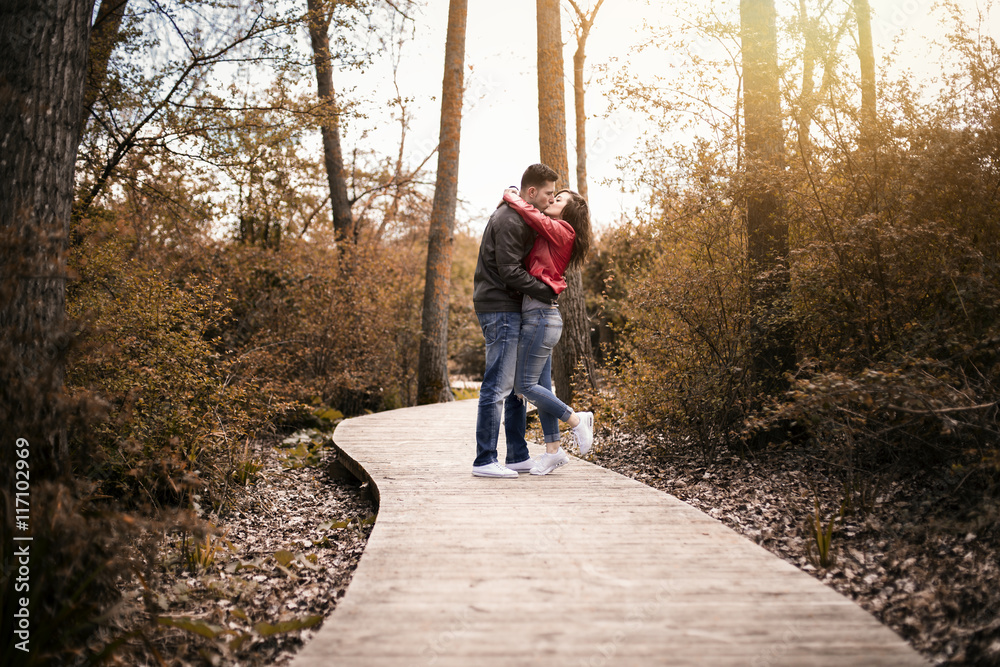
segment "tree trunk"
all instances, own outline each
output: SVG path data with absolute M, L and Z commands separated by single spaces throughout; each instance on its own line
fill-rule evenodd
M 556 187 L 569 187 L 565 103 L 562 30 L 559 0 L 536 0 L 537 24 L 537 58 L 540 156 L 542 162 L 556 171 L 561 177 Z
M 123 20 L 128 0 L 101 0 L 97 15 L 92 27 L 90 37 L 88 67 L 83 102 L 83 112 L 81 116 L 81 133 L 106 80 L 108 66 L 111 54 L 119 39 L 121 24 Z
M 858 29 L 858 53 L 860 65 L 862 102 L 861 107 L 861 119 L 862 141 L 865 145 L 870 145 L 876 117 L 876 86 L 874 53 L 871 28 L 871 12 L 868 0 L 854 0 L 854 6 Z
M 582 35 L 578 42 L 578 46 L 573 58 L 574 64 L 574 95 L 575 117 L 576 151 L 576 172 L 577 190 L 584 199 L 588 199 L 586 134 L 585 94 L 583 78 L 583 74 L 585 59 L 585 49 L 586 35 Z
M 747 245 L 754 319 L 759 341 L 754 352 L 754 374 L 763 392 L 770 393 L 783 388 L 782 373 L 793 368 L 795 360 L 791 327 L 785 317 L 789 290 L 788 257 L 788 224 L 784 216 L 781 182 L 784 165 L 784 138 L 782 128 L 777 57 L 776 16 L 773 0 L 741 0 L 742 69 L 744 80 L 744 100 L 747 198 L 746 203 Z
M 1 477 L 6 481 L 13 468 L 15 439 L 22 438 L 29 441 L 32 479 L 48 479 L 67 470 L 65 419 L 62 415 L 64 358 L 69 336 L 65 320 L 66 254 L 73 193 L 73 177 L 86 73 L 91 4 L 88 0 L 5 0 L 0 7 L 0 79 L 3 83 L 3 98 L 0 107 L 0 332 L 0 421 L 4 435 L 2 460 L 11 463 Z M 11 491 L 14 485 L 5 483 L 4 492 Z
M 804 37 L 803 62 L 802 84 L 798 111 L 796 120 L 797 124 L 797 137 L 800 155 L 804 162 L 808 162 L 811 151 L 810 131 L 812 115 L 815 108 L 814 97 L 814 73 L 817 54 L 818 27 L 815 21 L 809 19 L 806 0 L 799 0 L 800 22 Z
M 430 224 L 422 318 L 422 333 L 418 365 L 418 403 L 423 404 L 454 400 L 449 384 L 447 363 L 448 323 L 454 224 L 457 201 L 457 186 L 464 79 L 464 62 L 468 0 L 450 0 L 442 93 L 442 104 L 436 185 Z
M 568 187 L 568 164 L 566 130 L 563 49 L 559 0 L 536 0 L 540 160 L 561 175 L 556 187 Z M 579 269 L 572 269 L 565 274 L 568 286 L 558 299 L 564 325 L 561 340 L 553 351 L 552 376 L 555 393 L 568 403 L 572 402 L 574 381 L 585 382 L 594 387 L 594 365 L 590 337 L 590 325 L 586 312 L 581 275 Z M 578 365 L 583 365 L 583 377 L 573 378 Z
M 586 44 L 595 18 L 604 0 L 599 0 L 593 9 L 589 14 L 585 14 L 575 0 L 570 0 L 571 5 L 576 13 L 580 23 L 577 30 L 577 48 L 574 54 L 574 97 L 576 141 L 576 170 L 577 190 L 582 197 L 589 201 L 587 173 L 587 155 L 584 70 L 586 55 Z
M 329 29 L 331 20 L 331 4 L 322 0 L 307 0 L 309 15 L 309 32 L 313 51 L 317 82 L 318 97 L 320 101 L 321 133 L 324 149 L 324 160 L 327 173 L 331 199 L 332 217 L 335 237 L 339 243 L 353 237 L 353 221 L 350 201 L 347 193 L 346 176 L 341 145 L 339 115 L 336 105 L 332 76 L 332 59 L 330 49 Z

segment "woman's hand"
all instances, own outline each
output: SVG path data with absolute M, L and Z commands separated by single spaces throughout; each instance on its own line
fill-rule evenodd
M 521 201 L 518 192 L 518 188 L 514 186 L 508 186 L 504 191 L 503 196 L 498 206 L 498 208 L 506 204 L 515 205 L 520 201 Z

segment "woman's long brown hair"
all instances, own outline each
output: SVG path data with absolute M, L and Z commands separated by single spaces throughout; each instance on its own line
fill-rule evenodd
M 566 192 L 570 197 L 559 217 L 571 225 L 575 232 L 574 244 L 569 264 L 570 268 L 582 265 L 588 253 L 592 243 L 592 237 L 589 207 L 585 199 L 577 192 L 567 189 L 563 189 L 556 193 L 556 196 Z

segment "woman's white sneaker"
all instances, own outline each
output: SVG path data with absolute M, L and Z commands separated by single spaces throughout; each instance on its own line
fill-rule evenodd
M 573 438 L 579 450 L 581 455 L 586 455 L 591 448 L 593 441 L 593 412 L 580 412 L 576 413 L 580 418 L 580 423 L 572 429 Z
M 560 447 L 556 453 L 544 453 L 536 459 L 536 464 L 529 472 L 534 475 L 544 475 L 569 462 L 569 457 L 564 450 Z
M 475 476 L 501 478 L 518 478 L 518 473 L 496 462 L 480 466 L 474 466 L 471 473 Z

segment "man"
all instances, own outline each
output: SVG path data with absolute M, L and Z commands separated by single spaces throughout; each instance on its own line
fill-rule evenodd
M 477 451 L 472 474 L 484 477 L 517 478 L 519 472 L 529 472 L 535 462 L 530 457 L 525 439 L 526 403 L 513 392 L 523 294 L 553 304 L 557 296 L 552 288 L 529 274 L 524 262 L 533 245 L 537 233 L 523 223 L 519 214 L 503 202 L 491 216 L 481 242 L 474 279 L 474 305 L 486 342 L 486 367 L 480 392 L 476 431 Z M 522 175 L 520 197 L 540 211 L 553 204 L 558 174 L 546 165 L 533 163 Z M 504 421 L 507 446 L 506 465 L 501 465 L 496 458 L 501 413 Z

